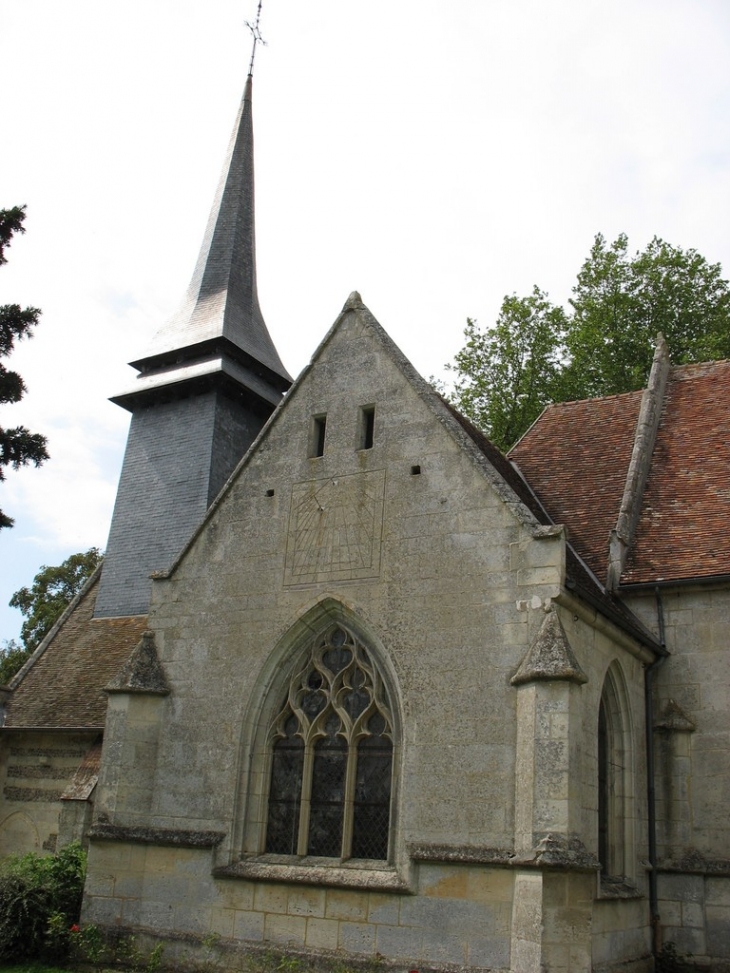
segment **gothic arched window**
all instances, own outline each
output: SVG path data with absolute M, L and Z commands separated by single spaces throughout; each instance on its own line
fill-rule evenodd
M 598 720 L 598 852 L 602 875 L 627 876 L 632 869 L 632 857 L 631 853 L 633 826 L 632 814 L 633 800 L 632 750 L 629 712 L 620 668 L 615 662 L 607 672 L 600 698 Z
M 269 736 L 271 767 L 265 847 L 266 853 L 348 859 L 388 860 L 393 746 L 392 718 L 383 679 L 363 644 L 342 625 L 336 624 L 314 640 L 288 683 L 286 694 L 274 718 Z

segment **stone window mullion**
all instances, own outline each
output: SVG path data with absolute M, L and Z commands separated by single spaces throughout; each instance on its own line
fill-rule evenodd
M 297 854 L 303 856 L 307 854 L 311 803 L 312 775 L 314 760 L 314 748 L 310 739 L 305 746 L 302 780 L 302 792 L 300 808 L 300 815 L 297 846 Z
M 348 754 L 345 791 L 342 847 L 341 858 L 346 859 L 351 857 L 353 826 L 354 804 L 354 797 L 357 767 L 357 747 L 350 738 L 348 742 Z

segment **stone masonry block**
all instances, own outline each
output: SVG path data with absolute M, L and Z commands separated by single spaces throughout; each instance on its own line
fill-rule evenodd
M 326 896 L 325 916 L 329 918 L 346 920 L 356 922 L 366 920 L 368 907 L 368 898 L 367 893 L 335 889 L 327 889 Z
M 254 883 L 247 883 L 240 881 L 222 881 L 216 883 L 216 904 L 218 908 L 233 910 L 237 912 L 254 911 L 254 893 L 256 887 Z
M 376 931 L 377 927 L 366 922 L 358 923 L 342 921 L 339 925 L 339 946 L 347 952 L 361 954 L 373 954 L 375 950 Z
M 706 883 L 706 901 L 709 906 L 727 907 L 730 911 L 730 878 L 724 877 L 718 877 L 716 878 L 709 878 Z
M 290 889 L 288 900 L 288 914 L 295 915 L 319 917 L 324 916 L 326 894 L 324 889 L 303 887 Z
M 704 916 L 705 909 L 703 904 L 696 902 L 683 902 L 681 906 L 682 925 L 686 928 L 704 928 L 705 921 Z
M 269 885 L 261 884 L 256 887 L 254 894 L 254 908 L 258 911 L 266 913 L 271 913 L 286 914 L 288 909 L 289 890 L 287 886 L 282 884 L 275 884 Z
M 469 935 L 474 928 L 484 929 L 489 926 L 490 916 L 489 909 L 479 903 L 455 899 L 414 897 L 403 901 L 401 908 L 401 925 L 427 928 L 445 934 Z
M 245 911 L 240 911 L 235 913 L 234 930 L 234 937 L 239 940 L 257 942 L 263 941 L 265 932 L 265 921 L 266 917 L 264 913 Z
M 405 926 L 397 927 L 386 925 L 376 927 L 376 952 L 387 959 L 396 961 L 413 962 L 419 960 L 422 955 L 422 944 L 423 930 L 419 928 L 413 928 Z
M 305 943 L 307 921 L 304 917 L 275 914 L 270 913 L 265 916 L 264 937 L 266 941 L 283 945 L 291 945 L 300 946 Z
M 508 938 L 500 938 L 493 936 L 486 937 L 477 936 L 469 938 L 467 942 L 466 962 L 469 966 L 490 969 L 507 969 L 510 965 L 510 943 Z M 520 966 L 513 966 L 513 969 L 524 969 Z
M 175 907 L 175 924 L 177 929 L 184 929 L 189 932 L 203 935 L 209 931 L 211 919 L 210 910 L 202 905 L 196 905 L 192 900 L 193 896 L 187 896 L 188 900 L 179 902 Z
M 367 917 L 368 921 L 374 924 L 379 924 L 383 923 L 393 925 L 397 925 L 399 921 L 400 909 L 400 896 L 377 893 L 370 893 L 368 903 L 368 913 Z
M 92 897 L 99 896 L 109 896 L 113 895 L 114 887 L 114 879 L 112 875 L 107 873 L 95 871 L 86 878 L 84 891 L 86 896 Z
M 585 942 L 590 939 L 591 909 L 578 909 L 562 908 L 553 910 L 546 910 L 543 917 L 544 925 L 544 942 L 563 944 L 572 944 Z
M 86 923 L 112 926 L 121 923 L 124 900 L 99 896 L 85 897 L 82 914 L 82 920 Z
M 713 907 L 707 909 L 707 925 L 706 934 L 707 950 L 710 955 L 714 957 L 730 960 L 730 915 L 726 909 Z
M 466 961 L 468 947 L 466 937 L 459 935 L 449 934 L 445 935 L 436 930 L 425 929 L 423 933 L 422 942 L 422 957 L 428 957 L 429 964 L 434 963 L 463 966 Z
M 228 909 L 212 908 L 210 914 L 210 932 L 225 939 L 233 938 L 236 916 L 236 911 L 233 909 Z
M 174 906 L 170 903 L 144 902 L 144 924 L 155 930 L 164 931 L 174 927 Z
M 336 950 L 338 947 L 339 935 L 339 920 L 315 918 L 308 918 L 306 926 L 306 937 L 305 941 L 307 946 L 314 949 L 331 950 Z

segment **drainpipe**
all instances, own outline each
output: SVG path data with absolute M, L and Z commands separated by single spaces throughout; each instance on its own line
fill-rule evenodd
M 658 910 L 656 816 L 655 771 L 653 729 L 654 716 L 652 691 L 654 674 L 667 659 L 663 605 L 659 585 L 654 588 L 655 594 L 660 646 L 664 652 L 645 671 L 645 723 L 647 766 L 648 830 L 649 861 L 650 865 L 649 884 L 651 939 L 652 954 L 655 961 L 661 949 L 661 935 L 660 916 Z

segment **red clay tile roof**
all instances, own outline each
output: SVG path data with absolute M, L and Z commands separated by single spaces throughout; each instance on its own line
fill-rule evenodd
M 730 361 L 681 366 L 672 370 L 635 541 L 622 578 L 624 584 L 730 575 L 730 539 L 727 534 L 730 523 Z
M 567 527 L 572 545 L 598 578 L 605 584 L 607 571 L 609 533 L 616 525 L 633 445 L 634 435 L 642 395 L 641 391 L 603 398 L 561 403 L 549 406 L 508 455 L 517 464 L 554 521 Z
M 645 644 L 656 648 L 656 640 L 622 602 L 604 587 L 603 579 L 598 575 L 598 582 L 577 554 L 576 547 L 568 540 L 566 562 L 566 587 L 572 590 Z M 537 494 L 516 470 L 514 463 L 508 459 L 465 417 L 449 403 L 443 400 L 445 405 L 502 477 L 541 524 L 562 523 L 549 517 L 550 511 L 540 503 Z M 616 511 L 620 503 L 621 493 L 619 494 Z
M 92 619 L 99 580 L 92 584 L 13 692 L 7 708 L 4 727 L 69 728 L 104 729 L 107 699 L 103 688 L 124 664 L 147 626 L 147 616 Z
M 675 367 L 671 372 L 635 540 L 621 584 L 646 583 L 730 574 L 730 545 L 727 539 L 727 526 L 730 521 L 730 361 Z M 609 533 L 616 524 L 633 443 L 642 392 L 610 397 L 551 405 L 510 453 L 555 522 L 567 526 L 572 544 L 600 580 L 606 579 Z

